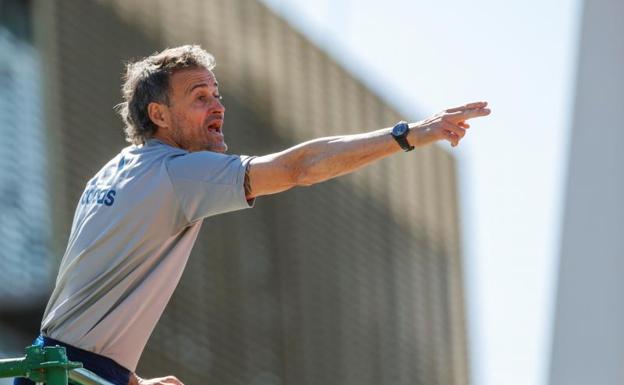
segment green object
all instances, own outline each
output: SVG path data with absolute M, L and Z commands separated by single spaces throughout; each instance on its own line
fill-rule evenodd
M 25 357 L 13 359 L 4 359 L 0 360 L 0 378 L 11 377 L 25 377 L 37 383 L 45 383 L 48 385 L 68 385 L 68 381 L 80 385 L 113 385 L 112 383 L 87 370 L 82 368 L 82 363 L 68 360 L 65 347 L 59 346 L 54 346 L 44 347 L 36 345 L 31 345 L 25 349 Z
M 70 382 L 81 385 L 115 385 L 108 381 L 87 370 L 82 368 L 72 369 L 74 370 L 69 371 L 69 378 Z
M 68 385 L 68 371 L 82 367 L 82 364 L 78 362 L 72 362 L 67 359 L 65 348 L 60 346 L 48 347 L 43 347 L 36 345 L 31 345 L 25 349 L 25 357 L 13 359 L 6 359 L 0 360 L 0 377 L 25 377 L 35 382 L 44 382 L 48 385 Z
M 0 377 L 25 377 L 30 379 L 35 382 L 44 382 L 48 385 L 68 385 L 68 371 L 73 369 L 82 367 L 82 363 L 68 361 L 65 348 L 60 346 L 48 347 L 43 347 L 36 345 L 31 345 L 25 349 L 26 355 L 24 358 L 0 360 Z

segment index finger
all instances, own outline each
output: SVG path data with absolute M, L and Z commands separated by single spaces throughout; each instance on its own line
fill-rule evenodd
M 456 112 L 464 111 L 468 109 L 475 109 L 482 108 L 486 107 L 488 103 L 484 101 L 480 101 L 482 102 L 477 102 L 469 103 L 465 105 L 457 107 L 447 109 L 445 112 L 451 113 Z
M 480 108 L 476 109 L 467 109 L 462 111 L 458 111 L 450 114 L 453 120 L 461 121 L 478 117 L 486 116 L 490 114 L 491 110 L 487 108 Z

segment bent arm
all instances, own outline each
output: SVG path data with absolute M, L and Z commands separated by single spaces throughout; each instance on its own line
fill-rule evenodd
M 384 128 L 379 130 L 360 134 L 344 135 L 321 138 L 305 142 L 280 152 L 259 157 L 252 159 L 247 169 L 245 180 L 246 199 L 282 192 L 296 186 L 308 186 L 352 172 L 364 166 L 403 150 L 391 135 L 392 128 Z M 456 146 L 463 137 L 469 126 L 465 121 L 472 118 L 489 115 L 490 111 L 484 101 L 446 110 L 423 121 L 409 124 L 410 131 L 407 137 L 408 142 L 415 147 L 427 145 L 439 140 L 447 140 Z

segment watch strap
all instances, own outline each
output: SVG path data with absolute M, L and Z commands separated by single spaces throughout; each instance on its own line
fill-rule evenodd
M 392 134 L 391 132 L 392 137 L 396 140 L 400 147 L 406 152 L 413 150 L 415 147 L 410 145 L 407 139 L 407 136 L 409 132 L 409 127 L 404 133 L 403 135 L 395 135 L 394 132 L 394 128 Z M 399 121 L 395 126 L 400 125 L 406 125 L 407 127 L 407 122 L 403 121 Z

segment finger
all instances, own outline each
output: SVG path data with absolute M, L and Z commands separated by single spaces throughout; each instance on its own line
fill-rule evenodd
M 465 105 L 457 107 L 447 109 L 446 112 L 451 113 L 464 111 L 468 109 L 476 109 L 483 108 L 487 106 L 487 102 L 472 102 L 474 103 L 469 103 Z
M 471 128 L 469 127 L 471 126 L 464 121 L 460 121 L 462 122 L 458 122 L 457 125 L 462 128 L 466 129 Z
M 476 102 L 470 103 L 465 106 L 470 109 L 475 109 L 484 108 L 487 106 L 488 102 L 484 101 L 479 101 L 481 102 Z
M 478 109 L 467 109 L 462 111 L 458 111 L 447 115 L 449 117 L 455 122 L 462 121 L 475 118 L 489 115 L 491 112 L 491 110 L 487 108 L 480 108 Z
M 447 130 L 444 130 L 444 135 L 446 140 L 454 147 L 458 145 L 459 141 L 460 140 L 458 136 L 452 132 Z
M 458 125 L 452 123 L 444 120 L 442 128 L 453 133 L 461 139 L 465 136 L 465 129 L 464 129 Z
M 449 113 L 460 112 L 465 110 L 466 108 L 466 106 L 460 106 L 458 107 L 450 108 L 445 110 L 445 112 Z
M 457 124 L 453 124 L 452 122 L 446 121 L 442 121 L 442 128 L 445 133 L 446 139 L 450 142 L 452 147 L 456 147 L 461 139 L 465 136 L 465 130 Z

